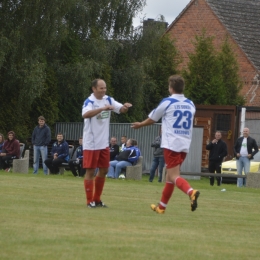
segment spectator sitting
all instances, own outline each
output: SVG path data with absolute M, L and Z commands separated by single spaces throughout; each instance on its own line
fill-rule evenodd
M 4 139 L 4 135 L 0 133 L 0 154 L 2 151 L 5 140 Z
M 80 137 L 79 140 L 79 145 L 76 150 L 75 152 L 77 153 L 76 156 L 76 160 L 71 160 L 69 161 L 69 165 L 70 169 L 75 177 L 84 177 L 85 173 L 85 169 L 84 169 L 82 164 L 83 158 L 82 138 L 83 137 Z
M 122 168 L 126 168 L 125 167 L 134 165 L 137 161 L 140 155 L 140 150 L 135 146 L 136 142 L 137 141 L 133 139 L 129 139 L 126 144 L 126 146 L 123 151 L 119 153 L 119 154 L 114 161 L 110 161 L 110 165 L 109 170 L 107 176 L 109 178 L 118 178 L 120 173 L 121 173 Z
M 0 133 L 0 154 L 1 154 L 5 140 L 4 139 L 4 135 Z M 2 161 L 1 158 L 2 158 L 0 155 L 0 170 L 2 170 Z
M 109 143 L 110 155 L 110 161 L 116 160 L 115 159 L 115 158 L 119 153 L 119 146 L 118 146 L 116 137 L 111 137 L 110 144 Z
M 14 159 L 19 158 L 20 154 L 20 145 L 18 140 L 16 140 L 15 134 L 13 131 L 9 131 L 7 140 L 4 142 L 1 153 L 0 154 L 0 168 L 6 169 L 4 170 L 8 172 L 10 171 L 10 161 Z
M 67 163 L 69 160 L 69 148 L 68 143 L 64 140 L 63 135 L 62 133 L 58 133 L 57 136 L 57 141 L 52 145 L 52 149 L 51 152 L 52 158 L 49 158 L 44 161 L 46 162 L 44 162 L 50 171 L 50 173 L 56 174 L 59 173 L 59 168 L 62 164 L 63 163 Z
M 121 136 L 121 143 L 119 147 L 119 152 L 123 151 L 126 146 L 127 140 L 127 136 Z

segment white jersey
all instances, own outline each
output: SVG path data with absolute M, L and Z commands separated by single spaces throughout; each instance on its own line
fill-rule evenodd
M 157 122 L 162 117 L 162 136 L 161 147 L 177 152 L 183 152 L 188 153 L 189 151 L 192 136 L 193 122 L 195 111 L 196 111 L 195 106 L 192 101 L 188 99 L 182 94 L 174 94 L 167 98 L 163 99 L 156 109 L 155 109 L 149 114 L 149 118 Z
M 110 121 L 111 111 L 107 110 L 102 112 L 91 118 L 84 118 L 83 141 L 83 150 L 99 150 L 104 149 L 109 146 L 109 127 Z M 114 110 L 111 110 L 119 114 L 120 110 L 123 105 L 120 103 L 114 100 L 114 98 L 105 95 L 102 100 L 97 99 L 92 93 L 85 101 L 83 105 L 82 112 L 82 117 L 86 112 L 103 107 L 106 105 L 110 105 L 114 106 Z

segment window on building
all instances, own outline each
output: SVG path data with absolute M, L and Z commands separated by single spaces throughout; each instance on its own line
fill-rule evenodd
M 215 131 L 226 131 L 230 130 L 231 116 L 231 114 L 215 114 Z

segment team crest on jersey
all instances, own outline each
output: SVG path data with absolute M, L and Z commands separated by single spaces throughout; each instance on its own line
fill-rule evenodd
M 101 113 L 97 115 L 97 119 L 104 119 L 109 118 L 109 111 L 102 111 Z

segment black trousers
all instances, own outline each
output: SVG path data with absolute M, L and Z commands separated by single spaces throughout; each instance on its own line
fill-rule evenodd
M 209 172 L 212 173 L 221 173 L 221 162 L 211 161 L 209 161 Z M 210 185 L 212 185 L 213 187 L 214 183 L 215 177 L 211 176 L 209 177 L 210 181 Z M 218 187 L 219 186 L 221 185 L 221 177 L 216 177 Z
M 78 162 L 80 163 L 77 163 L 77 160 L 70 160 L 69 163 L 69 167 L 75 177 L 79 176 L 80 177 L 84 177 L 86 170 L 85 168 L 84 170 L 82 163 L 83 165 L 83 161 L 81 158 Z
M 11 155 L 7 155 L 5 156 L 0 156 L 0 169 L 4 169 L 9 168 L 11 167 L 11 163 L 13 159 L 16 159 L 16 156 Z
M 56 174 L 59 173 L 59 167 L 62 166 L 62 163 L 66 163 L 67 161 L 61 158 L 53 159 L 54 158 L 49 158 L 44 161 L 44 162 L 46 166 L 47 166 L 50 171 L 50 173 Z

